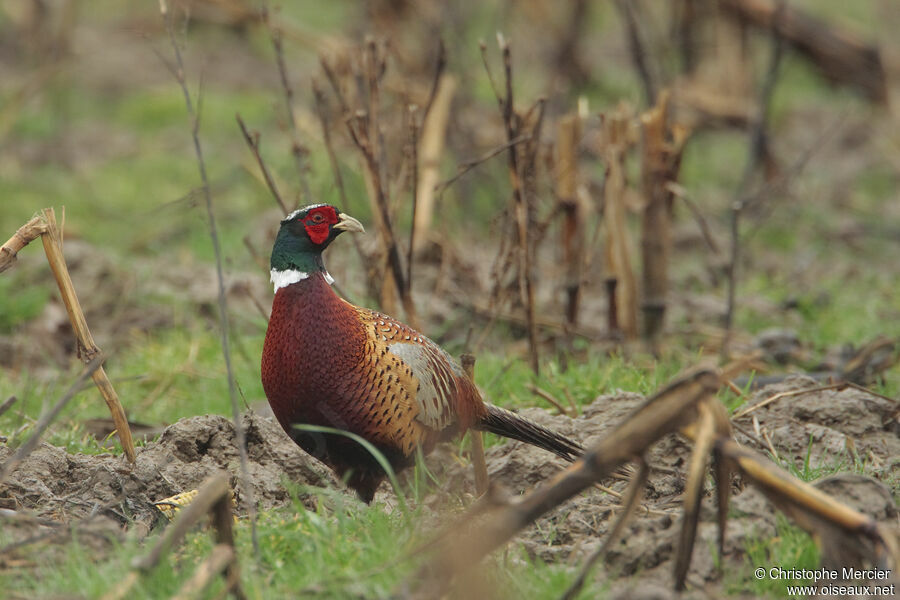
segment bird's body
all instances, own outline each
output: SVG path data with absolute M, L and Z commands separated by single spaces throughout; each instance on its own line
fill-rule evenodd
M 483 402 L 478 391 L 450 355 L 425 336 L 386 315 L 347 303 L 332 290 L 320 253 L 342 230 L 361 231 L 360 223 L 324 204 L 300 209 L 283 221 L 272 256 L 272 275 L 276 291 L 262 356 L 262 383 L 274 413 L 285 431 L 305 450 L 335 470 L 368 502 L 386 474 L 369 452 L 348 436 L 296 430 L 298 424 L 320 425 L 353 433 L 372 443 L 398 471 L 413 463 L 417 447 L 428 453 L 437 442 L 454 438 L 470 428 L 487 430 L 538 445 L 569 459 L 580 453 L 580 445 L 504 410 Z

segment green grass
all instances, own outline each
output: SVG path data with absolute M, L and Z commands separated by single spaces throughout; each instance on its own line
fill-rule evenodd
M 185 417 L 200 414 L 231 414 L 227 382 L 218 334 L 213 330 L 193 327 L 149 333 L 135 331 L 131 346 L 121 354 L 111 357 L 107 364 L 107 371 L 126 407 L 131 420 L 152 424 L 171 423 Z M 74 361 L 68 373 L 62 373 L 57 380 L 45 381 L 34 380 L 26 371 L 17 375 L 4 371 L 0 372 L 0 385 L 20 399 L 11 411 L 0 417 L 0 431 L 19 431 L 9 442 L 16 445 L 31 433 L 28 423 L 37 419 L 44 410 L 61 395 L 80 368 Z M 51 443 L 64 446 L 70 451 L 94 452 L 98 449 L 92 438 L 83 429 L 83 420 L 109 416 L 105 404 L 97 389 L 92 386 L 86 388 L 71 401 L 44 439 Z M 264 399 L 259 373 L 258 358 L 261 352 L 262 335 L 244 338 L 241 343 L 244 352 L 234 352 L 235 378 L 244 397 L 249 403 Z
M 0 278 L 0 334 L 10 333 L 18 326 L 36 317 L 42 310 L 49 297 L 49 290 L 43 286 L 29 285 L 25 282 L 25 278 L 17 276 L 14 272 Z
M 251 598 L 316 596 L 330 598 L 389 598 L 419 565 L 424 554 L 415 550 L 434 532 L 415 525 L 423 519 L 421 508 L 407 515 L 399 511 L 388 512 L 378 505 L 369 507 L 320 491 L 319 510 L 308 511 L 299 502 L 290 507 L 260 514 L 258 530 L 260 555 L 253 555 L 249 524 L 242 520 L 235 528 L 244 589 Z M 14 576 L 5 571 L 0 580 L 6 593 L 31 594 L 43 597 L 76 591 L 84 597 L 100 597 L 121 579 L 135 557 L 142 556 L 153 544 L 158 534 L 141 541 L 131 535 L 101 560 L 95 561 L 76 529 L 73 540 L 56 562 L 40 564 L 32 571 Z M 515 551 L 506 561 L 489 561 L 488 583 L 500 592 L 502 598 L 544 598 L 558 595 L 569 585 L 571 575 L 565 566 L 543 564 Z M 159 567 L 140 579 L 129 597 L 135 599 L 169 597 L 181 586 L 212 547 L 211 532 L 201 530 L 190 534 L 185 543 L 169 554 Z M 583 598 L 597 596 L 589 585 Z M 0 546 L 8 541 L 0 530 Z M 214 594 L 221 587 L 211 586 L 210 593 Z
M 356 504 L 308 511 L 299 503 L 293 507 L 261 514 L 259 524 L 260 556 L 253 555 L 248 522 L 242 522 L 235 528 L 242 569 L 242 583 L 252 598 L 295 596 L 306 588 L 317 589 L 328 597 L 337 597 L 361 593 L 373 598 L 388 597 L 392 588 L 410 568 L 409 561 L 393 568 L 388 563 L 400 552 L 412 550 L 414 528 L 399 515 L 362 507 Z M 85 597 L 100 597 L 129 569 L 132 558 L 143 554 L 155 540 L 128 539 L 104 560 L 96 563 L 87 558 L 91 554 L 74 552 L 78 547 L 77 536 L 72 552 L 66 554 L 61 563 L 40 568 L 19 586 L 4 587 L 9 592 L 30 590 L 44 596 L 76 590 Z M 141 579 L 129 598 L 167 598 L 176 591 L 212 547 L 210 532 L 201 530 L 194 533 L 156 569 Z
M 761 567 L 767 570 L 773 567 L 781 567 L 785 569 L 815 569 L 819 567 L 820 556 L 817 546 L 806 532 L 789 523 L 780 513 L 777 517 L 776 534 L 775 538 L 763 537 L 750 538 L 745 546 L 746 556 L 746 569 L 742 571 L 729 570 L 725 578 L 726 588 L 730 594 L 751 593 L 755 597 L 784 598 L 787 594 L 787 585 L 807 585 L 812 583 L 803 580 L 772 578 L 767 575 L 761 578 L 753 576 L 754 570 Z
M 497 355 L 488 355 L 478 358 L 476 365 L 476 379 L 491 402 L 508 407 L 526 407 L 544 403 L 528 389 L 532 384 L 549 392 L 564 405 L 568 406 L 567 395 L 580 407 L 592 403 L 598 395 L 614 393 L 619 390 L 649 394 L 681 369 L 689 365 L 682 356 L 670 356 L 657 361 L 646 355 L 627 359 L 619 354 L 608 355 L 594 352 L 579 360 L 571 359 L 567 361 L 565 371 L 557 359 L 546 361 L 542 366 L 540 376 L 535 376 L 526 362 L 518 357 L 513 358 Z M 542 404 L 547 408 L 553 409 L 549 404 Z

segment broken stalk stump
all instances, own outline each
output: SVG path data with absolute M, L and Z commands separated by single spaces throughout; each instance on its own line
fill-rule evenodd
M 558 202 L 564 216 L 561 238 L 563 261 L 565 265 L 566 321 L 573 326 L 577 324 L 581 298 L 582 266 L 584 259 L 585 237 L 585 208 L 578 198 L 578 152 L 581 135 L 581 119 L 577 111 L 562 118 L 558 127 L 557 145 L 558 149 L 557 179 L 556 183 Z
M 483 496 L 488 489 L 489 483 L 484 451 L 482 432 L 472 429 L 469 432 L 471 439 L 471 455 L 475 478 L 476 496 Z M 462 366 L 466 375 L 474 385 L 474 370 L 475 358 L 473 354 L 466 353 L 461 356 Z
M 646 203 L 642 212 L 641 227 L 641 244 L 643 272 L 643 297 L 641 308 L 644 314 L 644 336 L 655 352 L 662 329 L 667 303 L 671 241 L 671 219 L 673 195 L 669 188 L 669 183 L 677 181 L 682 151 L 689 132 L 684 128 L 670 123 L 669 114 L 670 91 L 664 90 L 659 94 L 657 104 L 641 116 L 641 126 L 643 134 L 642 157 L 642 188 Z
M 89 329 L 73 285 L 62 251 L 62 237 L 53 208 L 47 208 L 41 211 L 45 229 L 41 236 L 47 259 L 56 280 L 77 341 L 77 357 L 87 364 L 100 353 Z M 133 440 L 124 409 L 103 367 L 101 365 L 91 376 L 107 404 L 117 431 L 117 435 L 129 462 L 135 463 L 135 453 Z
M 28 222 L 17 230 L 15 234 L 6 242 L 0 248 L 0 273 L 10 268 L 15 262 L 18 251 L 35 239 L 46 232 L 46 225 L 40 215 L 34 217 Z
M 603 128 L 605 144 L 602 150 L 606 171 L 602 202 L 603 254 L 608 304 L 607 330 L 617 336 L 621 333 L 628 341 L 637 337 L 637 285 L 633 269 L 631 254 L 632 241 L 627 226 L 627 181 L 625 171 L 625 156 L 631 145 L 628 128 L 633 115 L 626 106 L 620 105 L 605 121 Z
M 77 341 L 77 355 L 86 365 L 101 353 L 91 334 L 74 288 L 62 251 L 62 237 L 53 208 L 44 208 L 41 214 L 35 216 L 18 230 L 0 249 L 0 274 L 15 263 L 17 252 L 36 238 L 41 237 L 47 259 L 56 280 Z M 134 443 L 123 407 L 101 364 L 92 374 L 92 378 L 107 404 L 119 438 L 128 461 L 134 464 L 135 460 Z

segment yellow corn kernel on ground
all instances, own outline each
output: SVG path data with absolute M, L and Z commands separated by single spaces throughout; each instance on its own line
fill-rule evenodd
M 180 509 L 185 506 L 189 505 L 198 494 L 198 489 L 183 492 L 162 500 L 153 503 L 170 522 L 174 519 Z

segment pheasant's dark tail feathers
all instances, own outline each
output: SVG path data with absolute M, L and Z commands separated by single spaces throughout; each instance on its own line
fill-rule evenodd
M 490 404 L 484 403 L 489 412 L 474 428 L 524 442 L 547 450 L 571 462 L 583 454 L 584 448 L 578 443 L 562 435 L 552 431 L 534 422 L 508 410 Z

